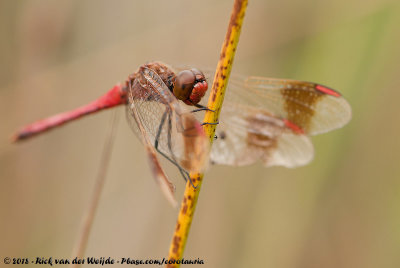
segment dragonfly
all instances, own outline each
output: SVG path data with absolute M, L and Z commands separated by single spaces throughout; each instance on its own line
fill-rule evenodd
M 308 164 L 312 159 L 315 152 L 309 136 L 330 131 L 342 127 L 351 120 L 351 107 L 339 92 L 320 84 L 295 80 L 232 75 L 230 79 L 219 121 L 215 140 L 212 149 L 201 125 L 212 123 L 202 122 L 196 117 L 197 112 L 210 110 L 201 102 L 208 89 L 207 77 L 212 77 L 213 73 L 209 71 L 201 71 L 195 68 L 173 68 L 161 62 L 150 62 L 143 65 L 122 84 L 118 84 L 105 94 L 93 102 L 76 109 L 49 117 L 21 128 L 13 137 L 13 141 L 21 141 L 89 114 L 120 105 L 126 105 L 127 118 L 133 131 L 144 144 L 152 173 L 168 200 L 174 204 L 174 186 L 162 169 L 156 152 L 176 166 L 186 180 L 190 180 L 189 172 L 203 172 L 208 163 L 235 166 L 244 166 L 260 161 L 266 166 L 283 166 L 291 168 Z M 190 110 L 190 106 L 198 108 Z
M 194 68 L 182 71 L 176 74 L 170 67 L 160 62 L 149 62 L 139 67 L 137 71 L 129 76 L 125 82 L 116 85 L 104 95 L 92 102 L 76 109 L 58 114 L 32 123 L 22 128 L 14 134 L 12 138 L 15 142 L 25 140 L 79 118 L 99 111 L 120 105 L 125 105 L 128 122 L 134 132 L 142 142 L 146 150 L 151 171 L 166 198 L 175 207 L 177 202 L 174 197 L 175 186 L 168 178 L 161 166 L 156 151 L 176 166 L 184 178 L 191 181 L 189 174 L 202 172 L 206 165 L 209 152 L 209 141 L 204 132 L 201 124 L 191 112 L 199 111 L 208 109 L 197 104 L 207 91 L 208 85 L 201 71 Z M 194 106 L 199 108 L 191 111 L 185 106 Z M 180 105 L 179 100 L 183 101 L 185 105 Z

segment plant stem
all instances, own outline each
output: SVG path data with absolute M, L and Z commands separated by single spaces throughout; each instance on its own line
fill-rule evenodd
M 102 191 L 105 183 L 106 175 L 110 161 L 113 146 L 117 129 L 118 120 L 118 116 L 117 111 L 114 111 L 111 118 L 110 125 L 110 130 L 108 134 L 106 139 L 101 157 L 99 169 L 97 176 L 96 176 L 94 189 L 89 202 L 89 205 L 84 214 L 80 228 L 80 230 L 71 258 L 72 261 L 75 258 L 82 259 L 84 255 L 86 248 L 89 236 L 93 223 L 95 215 L 99 202 Z M 80 264 L 72 264 L 72 263 L 68 266 L 71 268 L 77 268 L 81 266 Z
M 209 98 L 207 107 L 213 111 L 206 111 L 204 122 L 217 123 L 222 105 L 235 54 L 246 9 L 248 0 L 235 0 L 228 28 L 223 45 L 221 50 L 220 57 L 215 75 L 211 93 Z M 169 260 L 181 260 L 182 258 L 196 206 L 203 179 L 203 174 L 190 174 L 192 182 L 197 188 L 193 188 L 190 182 L 187 182 L 176 225 L 169 252 Z M 209 137 L 211 145 L 213 143 L 216 125 L 206 124 L 203 126 L 206 134 Z M 169 268 L 174 267 L 178 267 L 181 265 L 172 263 L 165 266 Z

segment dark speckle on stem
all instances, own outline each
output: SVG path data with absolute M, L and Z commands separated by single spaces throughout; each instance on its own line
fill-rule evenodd
M 185 203 L 182 209 L 182 214 L 185 215 L 186 215 L 188 207 L 189 206 Z

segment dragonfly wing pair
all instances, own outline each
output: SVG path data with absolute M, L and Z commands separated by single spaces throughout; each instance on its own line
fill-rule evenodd
M 314 152 L 309 136 L 329 131 L 344 126 L 351 118 L 351 108 L 345 99 L 337 92 L 327 87 L 318 84 L 293 80 L 263 78 L 259 77 L 251 77 L 231 76 L 220 117 L 220 124 L 217 129 L 217 139 L 213 145 L 210 156 L 212 163 L 239 166 L 251 164 L 260 159 L 265 166 L 278 166 L 295 167 L 305 165 L 312 160 Z

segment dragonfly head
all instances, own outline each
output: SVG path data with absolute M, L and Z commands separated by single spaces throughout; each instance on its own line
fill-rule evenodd
M 186 70 L 182 71 L 177 74 L 173 90 L 174 96 L 189 105 L 194 105 L 200 102 L 201 99 L 205 94 L 208 88 L 208 85 L 204 75 L 200 70 L 193 68 L 194 69 Z

